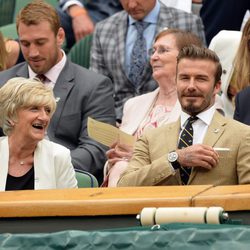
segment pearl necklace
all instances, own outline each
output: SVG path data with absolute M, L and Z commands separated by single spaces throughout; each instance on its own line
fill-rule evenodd
M 19 163 L 20 165 L 24 165 L 25 162 L 24 161 L 20 161 Z

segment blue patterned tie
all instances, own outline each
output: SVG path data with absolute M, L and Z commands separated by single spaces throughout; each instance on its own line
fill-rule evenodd
M 179 142 L 178 147 L 180 149 L 190 146 L 193 144 L 193 128 L 192 124 L 199 118 L 195 116 L 196 117 L 189 117 L 185 126 L 182 132 L 181 133 Z M 191 168 L 189 167 L 190 168 L 180 166 L 180 173 L 183 186 L 184 185 L 186 185 L 188 183 L 189 177 L 191 173 Z
M 134 24 L 137 30 L 137 37 L 132 50 L 131 59 L 131 64 L 129 74 L 129 78 L 133 83 L 136 86 L 141 82 L 142 78 L 142 74 L 145 66 L 147 62 L 147 52 L 146 41 L 143 35 L 143 33 L 146 28 L 150 24 L 142 21 L 138 21 Z

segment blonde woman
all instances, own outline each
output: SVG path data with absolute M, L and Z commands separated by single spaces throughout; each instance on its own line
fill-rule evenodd
M 44 139 L 50 120 L 56 108 L 56 102 L 51 89 L 46 87 L 39 81 L 33 79 L 19 78 L 12 78 L 0 89 L 0 125 L 3 129 L 5 136 L 0 138 L 0 191 L 6 190 L 43 189 L 68 188 L 77 188 L 77 183 L 73 167 L 71 163 L 70 151 L 66 148 L 60 145 Z

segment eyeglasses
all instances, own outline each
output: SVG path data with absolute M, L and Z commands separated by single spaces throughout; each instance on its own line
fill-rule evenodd
M 151 48 L 148 50 L 148 54 L 150 58 L 156 51 L 158 55 L 161 55 L 165 53 L 170 51 L 171 50 L 167 48 L 162 46 L 157 47 L 159 48 Z

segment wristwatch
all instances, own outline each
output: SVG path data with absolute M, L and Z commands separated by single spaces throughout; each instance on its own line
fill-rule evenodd
M 173 152 L 169 152 L 167 156 L 167 160 L 170 162 L 174 169 L 179 169 L 180 165 L 178 161 L 177 162 L 178 158 L 178 155 L 176 151 L 171 151 Z

